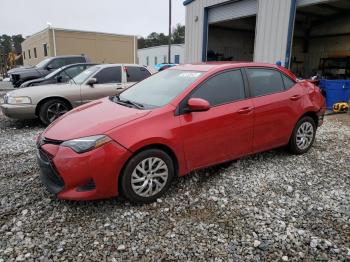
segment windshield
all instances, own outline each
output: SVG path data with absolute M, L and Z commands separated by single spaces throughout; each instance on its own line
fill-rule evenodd
M 60 69 L 57 69 L 50 73 L 43 78 L 48 79 L 54 76 L 60 72 L 62 68 L 58 68 Z
M 120 99 L 134 102 L 143 106 L 143 108 L 152 108 L 161 107 L 167 104 L 176 97 L 183 91 L 191 84 L 197 80 L 203 73 L 194 71 L 170 70 L 165 70 L 154 75 L 136 84 L 120 94 Z
M 35 67 L 38 68 L 42 68 L 46 66 L 52 59 L 51 58 L 47 58 L 37 64 Z
M 71 83 L 80 84 L 78 85 L 82 84 L 88 79 L 98 70 L 101 68 L 97 66 L 92 66 L 94 67 L 91 67 L 82 72 L 73 78 L 70 82 Z

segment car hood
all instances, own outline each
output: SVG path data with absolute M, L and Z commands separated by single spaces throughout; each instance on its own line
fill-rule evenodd
M 31 86 L 23 88 L 20 88 L 16 90 L 6 93 L 10 96 L 27 96 L 31 97 L 45 95 L 53 95 L 57 93 L 56 91 L 58 91 L 64 87 L 68 87 L 72 85 L 73 84 L 66 83 L 68 84 L 54 84 L 35 86 Z
M 12 74 L 23 71 L 30 69 L 32 69 L 35 67 L 31 66 L 27 66 L 29 67 L 24 67 L 14 68 L 10 70 L 6 73 L 11 74 Z
M 36 79 L 27 81 L 23 83 L 20 87 L 28 87 L 29 84 L 37 83 L 47 80 L 44 78 L 38 78 Z
M 150 110 L 140 110 L 119 105 L 113 102 L 108 98 L 97 100 L 76 108 L 54 122 L 44 131 L 43 136 L 49 139 L 64 141 L 89 136 L 103 134 L 110 130 L 145 116 L 151 112 Z

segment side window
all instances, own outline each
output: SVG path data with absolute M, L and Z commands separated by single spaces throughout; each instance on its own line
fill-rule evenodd
M 138 82 L 150 76 L 150 73 L 145 68 L 141 67 L 127 67 L 126 74 L 127 72 L 127 82 Z
M 66 65 L 78 63 L 82 63 L 86 62 L 84 57 L 69 57 L 65 58 L 65 63 Z
M 59 74 L 62 78 L 62 82 L 64 82 L 68 81 L 73 78 L 84 70 L 84 66 L 80 65 L 82 66 L 77 66 L 71 67 L 63 71 Z
M 110 83 L 120 83 L 121 81 L 121 67 L 119 66 L 117 67 L 113 67 L 105 68 L 100 71 L 94 76 L 97 80 L 98 85 L 99 84 Z
M 214 106 L 240 100 L 245 98 L 244 82 L 243 81 L 241 70 L 235 70 L 222 73 L 211 78 L 204 83 L 191 94 L 191 98 L 201 98 L 207 100 L 211 106 Z
M 49 66 L 53 69 L 56 69 L 61 67 L 65 65 L 64 60 L 65 59 L 60 58 L 56 58 L 58 59 L 55 59 L 50 63 L 47 65 Z
M 281 76 L 282 74 L 282 78 L 284 83 L 285 89 L 288 89 L 294 86 L 295 84 L 295 82 L 291 79 L 282 73 Z
M 270 69 L 254 68 L 248 68 L 247 71 L 248 78 L 250 86 L 255 97 L 279 92 L 284 90 L 284 84 L 281 75 L 278 71 Z

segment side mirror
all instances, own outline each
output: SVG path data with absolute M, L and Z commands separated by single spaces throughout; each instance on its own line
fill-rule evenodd
M 49 71 L 50 71 L 54 69 L 52 66 L 49 65 L 45 68 Z
M 210 103 L 206 100 L 199 98 L 191 98 L 188 100 L 187 107 L 187 112 L 197 112 L 208 111 L 210 108 Z
M 93 85 L 97 83 L 97 79 L 95 78 L 90 78 L 87 82 L 86 84 L 92 87 L 95 86 Z
M 56 76 L 56 81 L 59 83 L 63 82 L 62 81 L 62 76 L 58 75 L 60 76 Z

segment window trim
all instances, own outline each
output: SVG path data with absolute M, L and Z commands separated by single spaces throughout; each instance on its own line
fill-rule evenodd
M 290 89 L 286 89 L 282 76 L 282 74 L 287 75 L 285 74 L 276 68 L 271 67 L 257 66 L 246 66 L 248 67 L 244 67 L 244 72 L 246 76 L 251 98 L 255 98 L 262 97 L 266 96 L 271 95 L 282 93 Z M 276 92 L 271 93 L 258 96 L 255 96 L 253 91 L 254 91 L 249 80 L 248 74 L 247 71 L 249 69 L 256 69 L 271 70 L 276 71 L 281 74 L 280 75 L 282 82 L 283 86 L 283 90 Z M 295 81 L 294 81 L 289 77 L 292 81 L 296 83 Z
M 240 71 L 242 76 L 244 91 L 245 98 L 240 99 L 215 105 L 210 105 L 210 108 L 213 108 L 242 101 L 247 100 L 251 98 L 250 94 L 250 90 L 247 88 L 248 86 L 247 80 L 245 75 L 243 71 L 244 67 L 239 67 L 241 68 L 232 68 L 223 70 L 215 73 L 211 75 L 205 79 L 201 82 L 194 88 L 179 102 L 175 111 L 175 116 L 183 115 L 187 113 L 185 109 L 187 108 L 184 104 L 195 91 L 208 81 L 213 78 L 219 75 L 227 72 L 236 71 Z

